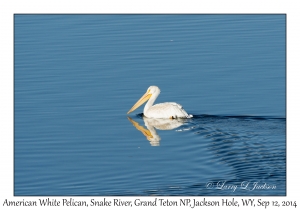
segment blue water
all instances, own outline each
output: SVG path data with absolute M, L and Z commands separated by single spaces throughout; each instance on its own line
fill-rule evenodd
M 222 195 L 286 195 L 286 15 L 14 15 L 14 195 Z M 157 85 L 162 91 L 156 102 L 179 102 L 189 114 L 193 114 L 194 118 L 181 121 L 176 119 L 166 122 L 173 125 L 173 129 L 166 130 L 162 126 L 165 122 L 158 125 L 142 117 L 142 107 L 129 115 L 125 114 L 145 92 L 150 85 Z

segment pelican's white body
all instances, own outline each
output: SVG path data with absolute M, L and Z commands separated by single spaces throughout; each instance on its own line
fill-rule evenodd
M 183 109 L 181 105 L 173 102 L 168 102 L 156 104 L 152 106 L 148 107 L 147 105 L 152 105 L 148 103 L 151 101 L 149 99 L 149 102 L 145 105 L 143 115 L 149 118 L 188 118 L 192 117 L 191 115 L 187 114 L 187 112 Z
M 173 102 L 169 102 L 157 104 L 153 105 L 156 99 L 160 93 L 160 89 L 156 86 L 150 86 L 147 91 L 142 97 L 132 108 L 128 113 L 129 113 L 134 110 L 141 105 L 147 100 L 149 101 L 145 105 L 143 113 L 145 117 L 150 118 L 172 118 L 170 119 L 179 118 L 190 118 L 194 116 L 187 114 L 187 113 L 180 104 L 175 103 Z

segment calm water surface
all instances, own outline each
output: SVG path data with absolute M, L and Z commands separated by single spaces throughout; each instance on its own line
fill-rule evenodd
M 14 195 L 227 195 L 286 195 L 286 119 L 285 113 L 286 15 L 15 15 L 15 45 L 14 53 L 15 59 L 14 90 L 15 94 L 14 177 Z M 150 120 L 142 116 L 142 107 L 129 115 L 125 114 L 144 93 L 150 85 L 157 85 L 162 91 L 156 102 L 176 102 L 181 104 L 189 114 L 193 114 L 194 118 L 186 120 Z

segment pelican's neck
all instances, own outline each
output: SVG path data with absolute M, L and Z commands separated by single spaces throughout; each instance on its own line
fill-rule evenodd
M 143 114 L 144 113 L 145 114 L 149 108 L 151 108 L 153 105 L 159 94 L 159 92 L 157 92 L 153 94 L 152 95 L 146 104 L 144 108 Z

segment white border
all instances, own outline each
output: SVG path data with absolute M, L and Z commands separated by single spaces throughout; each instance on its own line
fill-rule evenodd
M 287 122 L 287 197 L 262 197 L 261 199 L 278 201 L 287 200 L 292 200 L 297 201 L 299 206 L 300 204 L 297 193 L 300 188 L 297 178 L 299 175 L 299 140 L 297 137 L 299 110 L 300 105 L 299 102 L 300 94 L 298 89 L 299 77 L 299 63 L 300 59 L 299 54 L 299 30 L 300 22 L 298 1 L 269 0 L 265 1 L 261 0 L 212 0 L 208 1 L 170 0 L 165 1 L 159 0 L 154 0 L 145 2 L 136 0 L 119 0 L 101 1 L 97 0 L 75 1 L 58 0 L 46 1 L 31 0 L 27 1 L 21 0 L 2 0 L 0 3 L 0 26 L 1 24 L 0 55 L 1 66 L 0 75 L 0 163 L 1 168 L 0 191 L 0 206 L 2 207 L 5 198 L 12 200 L 22 200 L 23 197 L 13 197 L 13 89 L 13 15 L 16 13 L 152 13 L 195 13 L 199 14 L 208 13 L 276 13 L 287 14 Z M 208 197 L 209 200 L 220 200 L 225 197 Z M 41 197 L 24 197 L 27 200 L 36 200 Z M 75 199 L 90 200 L 90 197 L 77 197 Z M 134 200 L 134 197 L 121 197 L 124 199 Z M 179 197 L 170 197 L 170 199 L 179 199 Z M 239 200 L 244 197 L 237 197 Z M 259 199 L 259 197 L 253 197 L 252 198 Z M 57 197 L 59 200 L 63 197 Z M 94 198 L 100 200 L 100 197 Z M 270 207 L 267 209 L 274 209 Z

